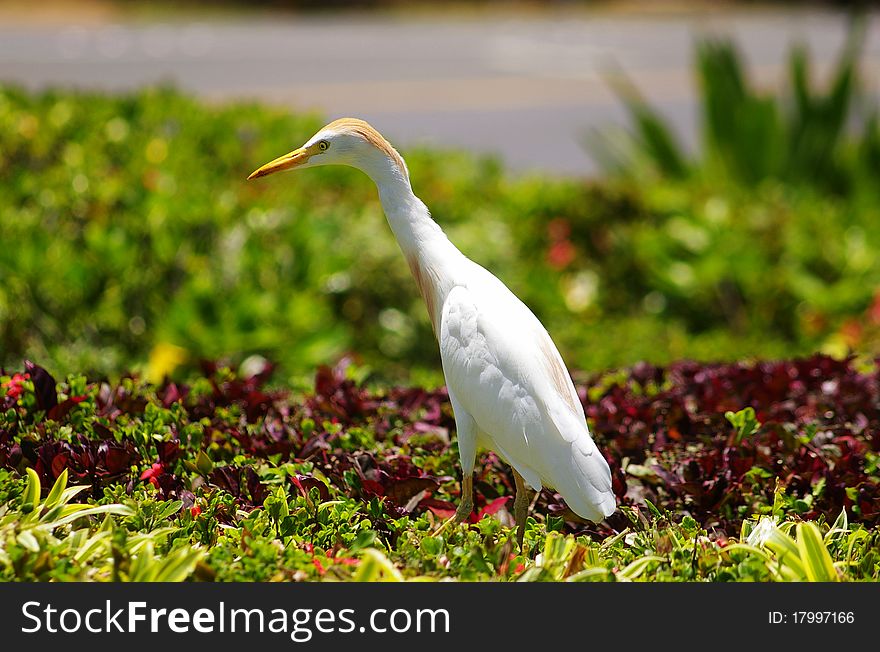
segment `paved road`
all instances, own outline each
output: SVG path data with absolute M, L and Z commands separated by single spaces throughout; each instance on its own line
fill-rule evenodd
M 789 44 L 796 40 L 808 42 L 817 63 L 832 63 L 845 37 L 846 17 L 827 11 L 740 11 L 723 13 L 645 17 L 579 13 L 483 17 L 360 17 L 354 16 L 215 19 L 211 22 L 117 22 L 51 23 L 0 19 L 0 80 L 19 82 L 35 88 L 58 85 L 118 90 L 166 80 L 209 98 L 254 97 L 300 109 L 315 109 L 331 117 L 350 115 L 366 118 L 402 147 L 419 142 L 499 153 L 516 170 L 580 174 L 595 171 L 595 165 L 581 145 L 585 132 L 625 123 L 625 114 L 604 80 L 605 71 L 619 66 L 670 119 L 688 143 L 693 141 L 697 123 L 690 61 L 693 40 L 700 34 L 724 32 L 734 35 L 760 81 L 778 83 Z M 864 67 L 874 81 L 880 77 L 880 21 L 875 14 L 869 23 Z

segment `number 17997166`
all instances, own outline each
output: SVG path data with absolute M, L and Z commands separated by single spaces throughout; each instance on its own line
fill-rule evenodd
M 855 621 L 855 615 L 853 611 L 792 611 L 788 612 L 776 611 L 770 611 L 768 614 L 768 622 L 771 624 L 853 624 Z

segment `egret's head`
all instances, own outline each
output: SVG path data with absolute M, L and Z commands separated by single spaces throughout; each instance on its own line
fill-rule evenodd
M 384 137 L 365 121 L 353 118 L 343 118 L 334 121 L 322 128 L 301 147 L 266 164 L 254 171 L 247 179 L 253 179 L 280 171 L 295 168 L 315 167 L 322 165 L 346 165 L 360 169 L 376 180 L 386 174 L 399 175 L 408 180 L 408 171 L 402 158 Z

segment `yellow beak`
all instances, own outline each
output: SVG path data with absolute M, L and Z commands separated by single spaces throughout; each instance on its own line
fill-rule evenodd
M 310 157 L 312 153 L 305 148 L 300 148 L 275 159 L 259 168 L 248 176 L 248 180 L 257 178 L 281 171 L 296 167 L 305 163 Z

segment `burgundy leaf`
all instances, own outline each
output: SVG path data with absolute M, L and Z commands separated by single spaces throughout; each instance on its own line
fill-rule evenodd
M 504 507 L 511 497 L 509 496 L 502 496 L 490 502 L 479 511 L 476 518 L 477 521 L 488 515 L 494 515 Z
M 25 361 L 25 368 L 33 383 L 38 409 L 48 412 L 57 405 L 56 381 L 46 370 L 30 361 Z
M 392 481 L 386 489 L 386 495 L 391 502 L 395 505 L 401 507 L 405 506 L 415 495 L 423 491 L 436 489 L 440 484 L 432 478 L 424 477 L 411 477 L 400 480 Z
M 181 457 L 182 453 L 180 449 L 180 442 L 173 440 L 169 441 L 156 442 L 156 446 L 158 459 L 165 464 L 169 464 L 175 461 Z
M 52 407 L 48 412 L 48 418 L 56 421 L 60 421 L 66 417 L 67 415 L 74 407 L 88 398 L 86 395 L 71 397 Z
M 53 478 L 57 478 L 67 468 L 70 457 L 68 453 L 60 453 L 55 455 L 51 463 L 51 469 Z
M 291 481 L 303 496 L 307 497 L 310 489 L 317 488 L 320 494 L 320 499 L 322 502 L 330 499 L 329 491 L 325 483 L 315 477 L 298 474 L 290 477 Z

